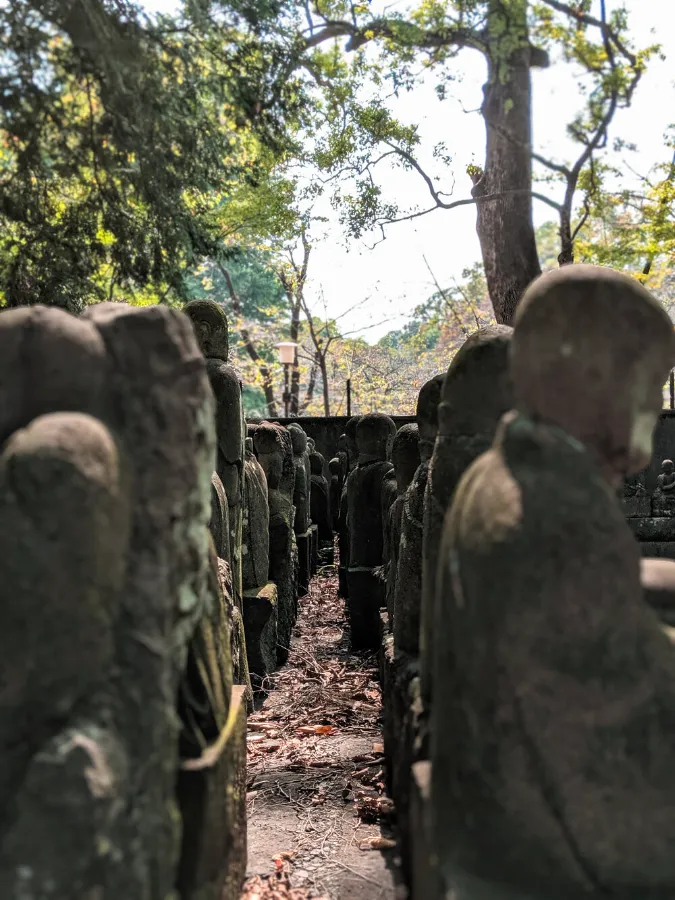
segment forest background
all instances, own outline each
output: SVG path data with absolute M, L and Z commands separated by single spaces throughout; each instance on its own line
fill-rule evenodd
M 412 413 L 421 384 L 446 366 L 470 332 L 495 320 L 509 322 L 524 286 L 541 271 L 577 260 L 614 265 L 647 284 L 671 312 L 675 307 L 675 142 L 671 128 L 675 11 L 659 0 L 572 0 L 420 0 L 414 3 L 270 0 L 20 0 L 0 7 L 0 305 L 11 307 L 41 301 L 76 311 L 102 299 L 178 305 L 205 296 L 223 304 L 230 322 L 232 356 L 241 373 L 249 416 L 280 414 L 283 376 L 275 345 L 290 338 L 299 346 L 290 384 L 293 414 L 345 414 L 347 379 L 352 383 L 352 412 Z

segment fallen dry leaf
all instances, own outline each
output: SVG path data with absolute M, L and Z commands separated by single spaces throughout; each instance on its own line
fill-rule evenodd
M 325 735 L 332 734 L 335 730 L 334 726 L 326 725 L 318 725 L 314 726 L 301 726 L 296 729 L 296 733 L 303 735 Z
M 359 850 L 380 850 L 393 849 L 396 845 L 395 841 L 381 836 L 377 836 L 361 841 L 359 845 Z
M 374 743 L 373 746 L 372 753 L 380 755 L 384 753 L 384 747 L 383 743 Z

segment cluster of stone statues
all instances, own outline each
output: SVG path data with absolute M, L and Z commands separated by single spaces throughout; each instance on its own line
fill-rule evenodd
M 449 366 L 420 388 L 415 421 L 398 429 L 390 416 L 373 413 L 349 419 L 328 465 L 299 423 L 244 422 L 240 378 L 229 361 L 227 319 L 217 303 L 195 301 L 182 311 L 99 303 L 78 317 L 37 306 L 0 313 L 0 539 L 3 653 L 0 664 L 0 895 L 8 900 L 134 899 L 237 900 L 246 863 L 245 789 L 246 713 L 254 692 L 287 657 L 297 610 L 320 556 L 332 561 L 333 533 L 338 533 L 338 570 L 353 649 L 380 653 L 388 782 L 396 804 L 404 867 L 415 900 L 575 900 L 585 897 L 675 898 L 675 631 L 674 465 L 666 459 L 648 492 L 644 475 L 661 406 L 661 387 L 675 361 L 675 336 L 668 316 L 638 282 L 603 268 L 575 264 L 539 278 L 519 305 L 515 327 L 483 327 L 464 343 Z
M 97 304 L 77 318 L 60 310 L 38 306 L 0 314 L 0 534 L 3 654 L 0 666 L 0 896 L 9 900 L 97 900 L 104 897 L 238 900 L 246 865 L 246 716 L 253 690 L 286 658 L 299 596 L 307 588 L 315 544 L 332 536 L 325 466 L 302 430 L 264 422 L 246 428 L 239 375 L 229 362 L 227 320 L 220 305 L 196 300 L 180 312 L 161 306 L 134 308 L 118 303 Z M 311 525 L 310 504 L 320 521 Z
M 337 452 L 343 484 L 338 520 L 341 578 L 355 648 L 380 648 L 388 784 L 395 800 L 404 865 L 414 900 L 577 900 L 581 897 L 675 898 L 675 649 L 666 611 L 675 611 L 675 561 L 650 557 L 637 527 L 620 504 L 620 492 L 627 477 L 629 497 L 642 496 L 637 475 L 651 460 L 653 431 L 662 408 L 661 389 L 675 361 L 675 334 L 666 312 L 637 281 L 601 267 L 574 265 L 543 276 L 530 286 L 518 309 L 515 326 L 482 328 L 465 342 L 445 372 L 423 385 L 419 395 L 416 424 L 396 430 L 387 416 L 369 415 L 350 421 Z M 675 467 L 666 459 L 639 528 L 668 528 L 675 502 Z

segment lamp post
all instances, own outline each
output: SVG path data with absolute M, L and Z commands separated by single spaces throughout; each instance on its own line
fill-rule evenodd
M 277 345 L 279 361 L 284 367 L 284 390 L 283 397 L 285 417 L 289 418 L 289 406 L 291 397 L 289 386 L 289 368 L 295 361 L 295 357 L 297 344 L 293 342 L 282 342 Z

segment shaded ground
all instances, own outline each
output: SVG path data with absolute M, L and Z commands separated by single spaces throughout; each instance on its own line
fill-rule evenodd
M 287 665 L 275 675 L 263 704 L 248 720 L 248 871 L 241 900 L 401 900 L 407 896 L 398 873 L 397 855 L 390 824 L 394 807 L 385 794 L 380 722 L 381 698 L 375 657 L 349 653 L 343 602 L 338 598 L 336 569 L 326 566 L 313 580 L 309 596 L 303 599 Z

